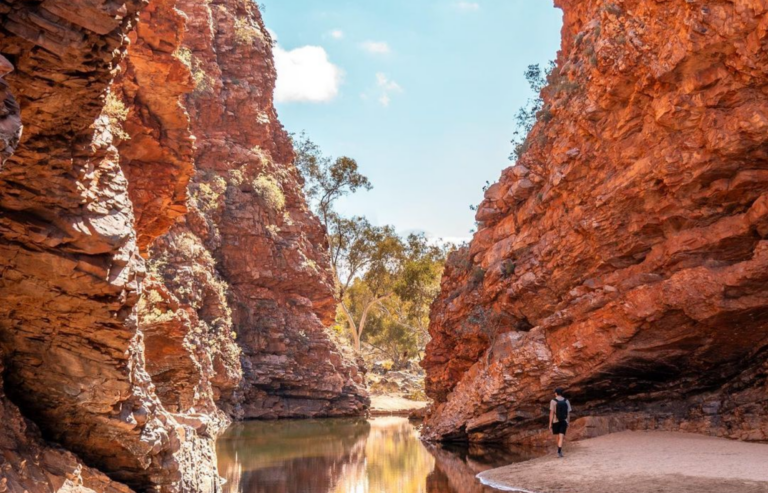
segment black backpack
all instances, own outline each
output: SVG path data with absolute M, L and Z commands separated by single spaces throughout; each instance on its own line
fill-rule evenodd
M 558 422 L 565 422 L 568 417 L 568 407 L 569 407 L 567 399 L 561 400 L 556 400 L 556 408 L 555 413 Z

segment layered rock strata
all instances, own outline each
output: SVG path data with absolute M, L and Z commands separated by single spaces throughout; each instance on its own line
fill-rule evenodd
M 231 314 L 231 328 L 242 350 L 243 380 L 232 407 L 241 418 L 270 418 L 361 415 L 368 407 L 368 397 L 356 364 L 343 356 L 324 329 L 333 322 L 336 304 L 324 230 L 309 209 L 301 191 L 301 179 L 292 163 L 294 157 L 291 142 L 278 120 L 272 101 L 276 75 L 272 54 L 272 41 L 253 2 L 234 0 L 211 4 L 182 0 L 178 4 L 190 20 L 184 51 L 197 85 L 186 101 L 197 140 L 196 174 L 191 187 L 194 205 L 182 227 L 212 254 L 226 288 L 226 302 Z
M 480 227 L 469 247 L 452 256 L 446 271 L 441 294 L 432 309 L 431 340 L 423 365 L 427 371 L 427 391 L 437 401 L 427 421 L 426 437 L 480 441 L 531 441 L 546 424 L 547 404 L 556 385 L 569 390 L 585 436 L 626 428 L 686 430 L 748 440 L 768 440 L 768 156 L 765 145 L 768 140 L 768 3 L 747 1 L 679 2 L 558 0 L 564 12 L 563 41 L 555 69 L 543 94 L 544 106 L 524 146 L 524 156 L 488 189 L 476 215 Z
M 142 488 L 154 484 L 159 490 L 176 491 L 183 487 L 209 490 L 208 484 L 216 475 L 198 479 L 192 448 L 196 448 L 196 432 L 175 421 L 159 402 L 144 366 L 142 333 L 137 329 L 135 309 L 145 268 L 137 247 L 133 208 L 113 136 L 116 132 L 113 112 L 108 111 L 109 87 L 127 48 L 127 34 L 134 29 L 143 2 L 50 2 L 0 4 L 0 51 L 14 63 L 17 69 L 6 77 L 20 103 L 24 134 L 15 155 L 7 160 L 0 175 L 0 256 L 4 260 L 0 292 L 0 345 L 5 355 L 4 383 L 8 395 L 48 438 L 78 454 L 87 463 L 111 474 L 114 478 Z
M 167 232 L 177 219 L 187 212 L 187 188 L 193 171 L 194 138 L 191 132 L 189 116 L 183 104 L 184 96 L 193 91 L 195 86 L 190 69 L 178 55 L 186 29 L 186 18 L 176 7 L 176 0 L 153 0 L 143 9 L 135 30 L 129 33 L 130 49 L 121 67 L 121 72 L 111 89 L 113 112 L 124 112 L 111 117 L 120 119 L 118 136 L 121 165 L 129 182 L 129 192 L 134 208 L 137 242 L 145 257 L 147 248 L 154 239 Z
M 45 442 L 36 426 L 23 418 L 16 406 L 7 399 L 0 384 L 0 415 L 3 425 L 0 429 L 0 448 L 2 455 L 0 462 L 0 492 L 38 492 L 52 493 L 56 492 L 91 493 L 131 493 L 130 489 L 123 485 L 112 481 L 101 472 L 87 467 L 73 454 L 60 447 Z
M 332 319 L 335 302 L 325 249 L 325 234 L 303 198 L 289 138 L 279 124 L 272 103 L 275 75 L 269 38 L 254 3 L 236 0 L 215 3 L 169 0 L 105 2 L 48 0 L 34 3 L 0 2 L 0 53 L 0 72 L 16 67 L 0 90 L 0 158 L 8 158 L 0 172 L 0 361 L 4 393 L 0 394 L 1 414 L 11 426 L 0 438 L 5 453 L 0 486 L 12 491 L 129 491 L 118 480 L 140 492 L 219 491 L 214 440 L 232 417 L 270 418 L 360 414 L 369 403 L 356 365 L 343 357 L 324 330 Z

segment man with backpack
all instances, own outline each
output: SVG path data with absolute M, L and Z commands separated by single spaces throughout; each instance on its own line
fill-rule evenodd
M 555 398 L 550 403 L 549 427 L 557 438 L 558 444 L 558 457 L 563 457 L 562 448 L 564 439 L 568 426 L 569 415 L 572 409 L 569 401 L 563 395 L 563 391 L 560 387 L 555 390 Z

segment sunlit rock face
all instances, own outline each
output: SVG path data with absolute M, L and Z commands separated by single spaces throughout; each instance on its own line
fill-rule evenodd
M 488 189 L 476 215 L 480 226 L 470 246 L 451 257 L 431 319 L 432 338 L 423 365 L 427 372 L 427 391 L 437 401 L 427 421 L 426 435 L 433 439 L 536 441 L 546 422 L 547 404 L 556 385 L 568 388 L 576 411 L 578 436 L 588 436 L 624 428 L 679 429 L 749 440 L 768 439 L 768 152 L 767 2 L 561 1 L 564 14 L 563 40 L 555 71 L 544 94 L 545 105 L 518 164 L 503 171 L 500 181 Z
M 4 354 L 4 392 L 47 437 L 79 455 L 83 460 L 118 479 L 139 486 L 154 485 L 165 491 L 178 490 L 182 484 L 194 485 L 194 460 L 185 470 L 186 448 L 196 440 L 194 430 L 184 430 L 160 404 L 144 366 L 142 333 L 137 328 L 135 310 L 145 266 L 137 247 L 134 210 L 109 117 L 104 113 L 105 99 L 127 49 L 127 36 L 135 27 L 143 2 L 130 0 L 117 2 L 17 2 L 0 5 L 0 51 L 16 68 L 5 79 L 20 105 L 24 132 L 15 154 L 4 163 L 0 175 L 0 253 L 3 274 L 0 283 L 0 351 Z M 1 466 L 24 477 L 27 462 L 13 459 Z M 55 460 L 35 464 L 40 468 L 56 466 Z M 29 491 L 47 491 L 41 483 Z M 76 460 L 69 458 L 64 461 L 76 468 Z
M 172 234 L 188 231 L 192 240 L 210 252 L 225 288 L 226 316 L 220 317 L 242 350 L 243 379 L 239 389 L 221 389 L 223 404 L 239 417 L 268 419 L 290 417 L 351 416 L 363 414 L 370 403 L 357 364 L 344 356 L 325 332 L 335 317 L 334 285 L 328 259 L 325 231 L 308 207 L 301 188 L 302 180 L 292 164 L 294 156 L 290 139 L 277 118 L 273 98 L 276 75 L 272 53 L 272 42 L 254 2 L 243 0 L 229 0 L 213 4 L 190 0 L 179 0 L 178 5 L 189 19 L 183 47 L 197 88 L 185 98 L 196 140 L 195 175 L 191 188 L 193 199 L 191 212 Z
M 253 2 L 49 0 L 0 4 L 0 73 L 8 85 L 0 84 L 0 267 L 0 360 L 4 392 L 0 394 L 0 412 L 14 428 L 1 436 L 3 450 L 12 450 L 0 466 L 14 490 L 49 492 L 73 481 L 73 491 L 220 491 L 213 440 L 234 416 L 271 417 L 363 413 L 368 403 L 356 365 L 344 358 L 324 332 L 335 305 L 325 249 L 325 234 L 303 199 L 289 139 L 278 122 L 271 102 L 275 76 L 268 36 Z M 24 460 L 46 454 L 33 468 Z

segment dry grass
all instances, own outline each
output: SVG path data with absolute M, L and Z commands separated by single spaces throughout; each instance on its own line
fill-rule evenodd
M 130 140 L 130 135 L 125 132 L 122 125 L 127 119 L 129 114 L 129 110 L 121 99 L 114 93 L 111 92 L 107 96 L 101 113 L 108 118 L 111 132 L 114 136 L 121 140 Z
M 237 44 L 252 44 L 257 40 L 262 38 L 262 35 L 259 29 L 251 23 L 249 19 L 240 17 L 235 20 L 234 29 L 234 37 Z
M 285 207 L 286 201 L 285 196 L 279 184 L 273 177 L 266 175 L 261 175 L 252 182 L 253 189 L 256 193 L 264 202 L 267 206 L 276 211 L 282 211 Z

